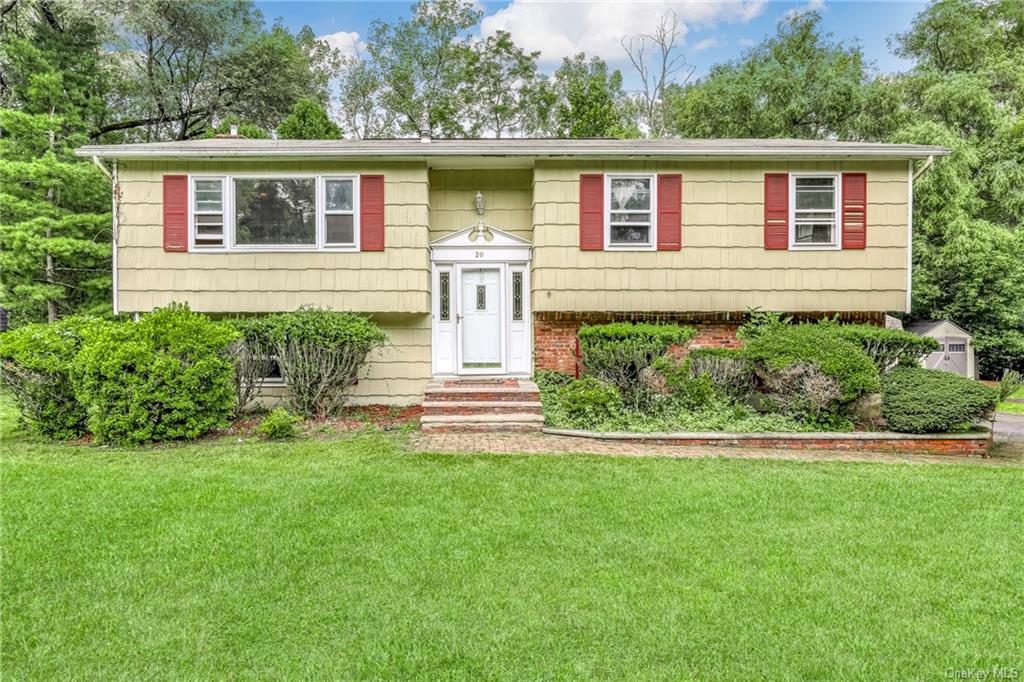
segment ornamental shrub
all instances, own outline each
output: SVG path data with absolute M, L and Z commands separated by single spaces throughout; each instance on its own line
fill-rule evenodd
M 559 425 L 574 428 L 591 429 L 597 424 L 608 421 L 622 412 L 622 400 L 617 388 L 589 375 L 570 382 L 558 389 L 555 398 L 555 410 L 558 416 Z
M 661 378 L 672 409 L 690 411 L 701 409 L 710 404 L 717 396 L 716 386 L 713 380 L 706 375 L 692 373 L 690 358 L 681 361 L 664 356 L 655 361 L 652 367 L 657 376 Z
M 87 411 L 89 428 L 100 442 L 131 444 L 182 438 L 194 438 L 226 425 L 234 405 L 234 364 L 227 349 L 238 334 L 226 324 L 212 321 L 204 315 L 192 312 L 186 305 L 172 304 L 144 316 L 139 322 L 113 323 L 89 329 L 72 367 L 77 396 Z
M 670 324 L 634 323 L 619 322 L 607 324 L 581 327 L 578 332 L 582 362 L 586 373 L 617 387 L 628 402 L 639 403 L 644 393 L 640 374 L 652 365 L 656 359 L 664 355 L 670 346 L 686 344 L 695 334 L 693 328 Z
M 967 429 L 977 420 L 988 417 L 994 411 L 998 398 L 997 390 L 970 379 L 948 372 L 915 367 L 896 369 L 884 376 L 882 391 L 882 413 L 892 430 L 910 433 L 928 433 Z
M 308 417 L 317 418 L 336 416 L 344 405 L 371 352 L 388 343 L 388 336 L 366 315 L 312 308 L 303 308 L 293 312 L 271 315 L 266 318 L 267 334 L 275 353 L 282 376 L 289 389 L 288 403 L 292 410 Z
M 297 425 L 302 418 L 291 414 L 288 410 L 279 407 L 270 412 L 260 423 L 256 429 L 257 434 L 267 440 L 282 440 L 294 438 L 297 433 Z
M 837 381 L 840 390 L 839 403 L 848 403 L 867 393 L 876 392 L 880 389 L 880 377 L 877 367 L 858 345 L 844 339 L 835 331 L 835 325 L 801 324 L 793 325 L 773 324 L 745 343 L 743 354 L 754 366 L 763 382 L 767 374 L 801 363 L 809 363 L 817 366 L 823 373 Z
M 756 387 L 756 377 L 750 362 L 744 357 L 741 349 L 707 348 L 693 349 L 689 355 L 690 371 L 693 376 L 707 376 L 714 384 L 719 392 L 733 400 L 742 401 L 748 400 Z
M 244 317 L 228 319 L 227 323 L 238 332 L 239 336 L 229 347 L 229 353 L 235 358 L 235 375 L 234 379 L 235 403 L 233 414 L 236 418 L 242 415 L 251 402 L 259 395 L 265 380 L 274 366 L 274 347 L 270 337 L 271 317 Z
M 69 317 L 50 324 L 31 324 L 0 334 L 0 381 L 11 389 L 23 421 L 32 431 L 51 439 L 67 439 L 82 435 L 86 429 L 86 410 L 76 396 L 71 374 L 71 364 L 81 346 L 83 331 L 90 327 L 105 324 L 95 318 Z
M 820 324 L 831 328 L 842 338 L 858 345 L 861 349 L 875 364 L 881 374 L 900 366 L 909 367 L 918 366 L 921 360 L 930 353 L 938 350 L 940 344 L 934 338 L 921 336 L 902 330 L 862 324 L 853 324 L 845 325 L 827 321 Z

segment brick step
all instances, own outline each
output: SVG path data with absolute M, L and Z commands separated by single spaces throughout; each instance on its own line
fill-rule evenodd
M 489 414 L 423 415 L 420 419 L 420 426 L 423 431 L 540 431 L 543 426 L 543 416 L 539 414 L 525 413 L 506 413 L 496 414 Z
M 425 400 L 422 404 L 424 415 L 464 414 L 513 414 L 518 413 L 541 414 L 541 403 L 537 400 L 499 400 L 495 401 L 475 400 L 462 401 L 458 400 Z
M 431 402 L 452 401 L 457 402 L 480 401 L 488 402 L 505 401 L 539 401 L 540 396 L 538 387 L 534 382 L 523 380 L 517 385 L 504 385 L 498 384 L 488 385 L 484 382 L 468 382 L 463 383 L 453 382 L 433 381 L 428 384 L 425 390 L 424 401 Z

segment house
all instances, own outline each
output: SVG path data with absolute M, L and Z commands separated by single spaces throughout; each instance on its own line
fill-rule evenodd
M 977 378 L 977 367 L 975 361 L 975 349 L 972 342 L 972 336 L 966 331 L 948 320 L 922 320 L 906 325 L 905 330 L 921 336 L 926 336 L 936 339 L 939 344 L 938 350 L 928 355 L 921 363 L 925 368 L 946 370 L 970 378 Z
M 376 357 L 353 397 L 357 403 L 416 404 L 432 377 L 528 376 L 536 369 L 575 370 L 575 332 L 581 324 L 615 320 L 672 320 L 696 325 L 701 345 L 736 345 L 735 331 L 749 308 L 784 311 L 802 319 L 838 314 L 845 319 L 883 324 L 886 312 L 909 310 L 912 182 L 918 162 L 948 151 L 930 146 L 783 140 L 556 140 L 550 139 L 302 141 L 224 138 L 197 141 L 87 146 L 77 151 L 110 171 L 115 187 L 114 306 L 121 313 L 143 312 L 178 300 L 215 315 L 291 310 L 305 304 L 369 313 L 389 333 L 393 345 Z

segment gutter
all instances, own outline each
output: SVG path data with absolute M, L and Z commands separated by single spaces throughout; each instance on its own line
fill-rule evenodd
M 916 180 L 925 172 L 931 167 L 935 159 L 935 155 L 928 155 L 925 162 L 917 172 L 913 174 L 912 180 Z
M 119 220 L 120 190 L 118 179 L 117 162 L 116 158 L 112 160 L 112 169 L 108 170 L 99 157 L 94 155 L 91 161 L 111 180 L 112 186 L 112 308 L 114 316 L 119 314 L 118 286 L 118 254 Z

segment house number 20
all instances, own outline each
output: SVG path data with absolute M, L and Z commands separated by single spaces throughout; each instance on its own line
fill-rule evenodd
M 475 251 L 474 254 L 475 254 L 475 258 L 483 258 L 484 256 L 484 252 L 480 251 Z

